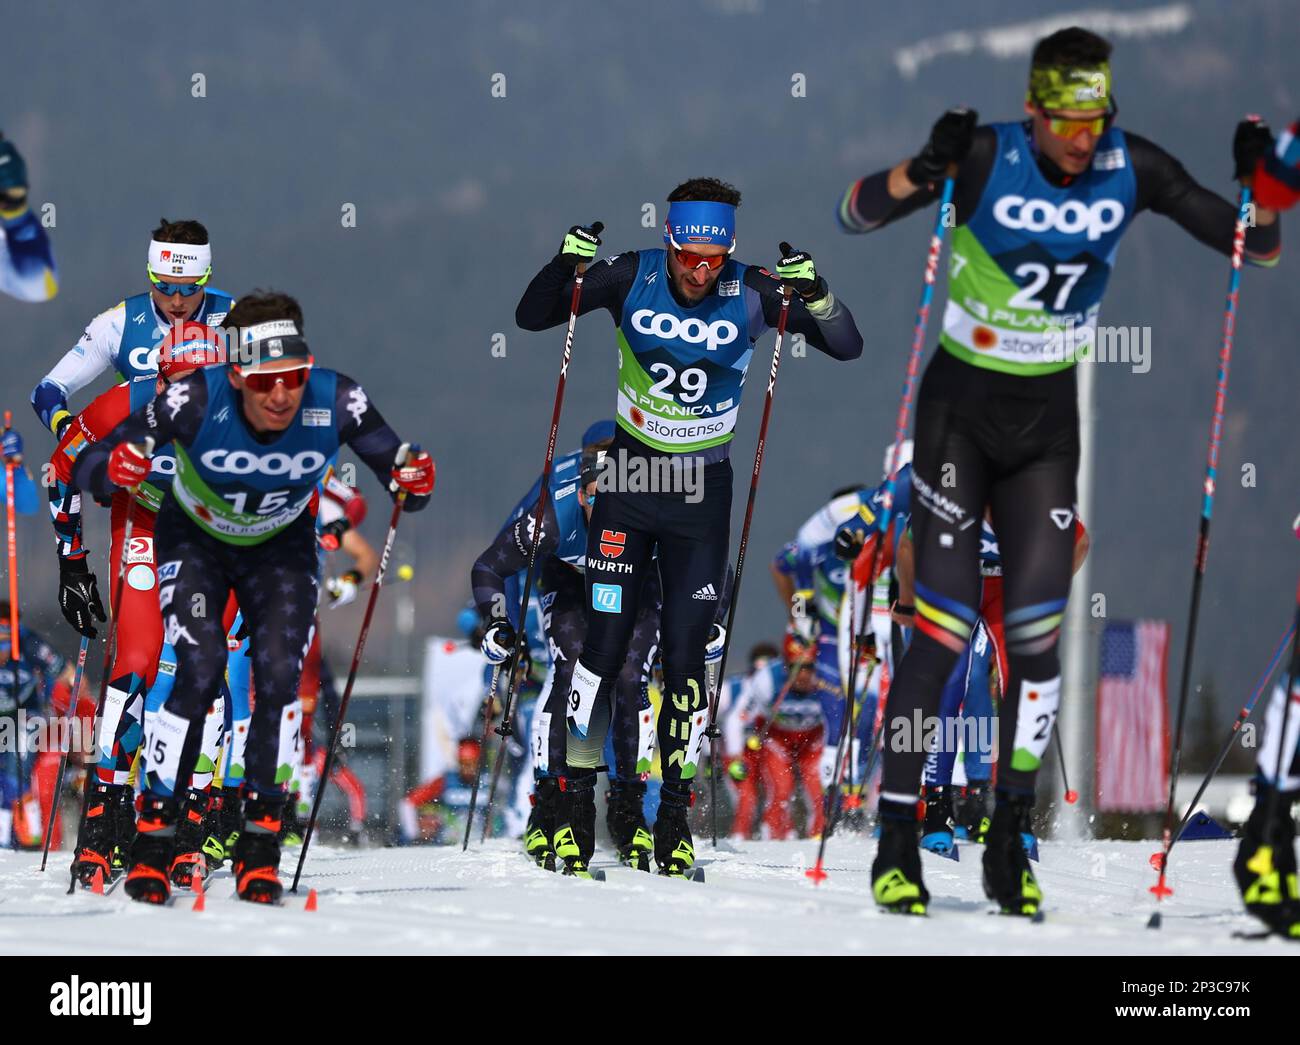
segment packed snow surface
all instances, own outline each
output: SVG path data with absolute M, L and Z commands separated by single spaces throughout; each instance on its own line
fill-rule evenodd
M 980 845 L 962 845 L 958 862 L 924 853 L 924 873 L 933 898 L 928 919 L 883 914 L 869 900 L 869 870 L 874 841 L 838 835 L 828 842 L 827 880 L 817 887 L 803 873 L 816 860 L 816 841 L 722 842 L 717 850 L 698 838 L 697 861 L 708 878 L 704 884 L 663 878 L 619 867 L 607 852 L 598 851 L 593 866 L 607 869 L 606 882 L 579 881 L 536 869 L 514 842 L 492 841 L 463 853 L 458 848 L 312 849 L 297 896 L 287 893 L 282 908 L 259 907 L 236 900 L 229 869 L 217 870 L 206 886 L 203 911 L 195 911 L 193 893 L 177 890 L 171 907 L 155 908 L 132 902 L 116 882 L 103 897 L 86 892 L 66 896 L 68 853 L 52 854 L 48 871 L 39 872 L 39 854 L 0 852 L 0 953 L 410 954 L 621 953 L 981 954 L 1028 953 L 1113 954 L 1296 953 L 1293 943 L 1233 939 L 1233 931 L 1258 928 L 1241 908 L 1230 873 L 1235 842 L 1184 842 L 1171 857 L 1172 898 L 1162 903 L 1163 929 L 1149 930 L 1152 842 L 1042 843 L 1037 872 L 1046 897 L 1043 925 L 991 914 L 980 885 Z M 299 852 L 294 848 L 281 861 L 287 888 Z M 317 911 L 304 910 L 309 889 L 317 890 Z

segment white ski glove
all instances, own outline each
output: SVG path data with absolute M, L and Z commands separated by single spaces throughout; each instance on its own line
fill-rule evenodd
M 491 623 L 484 634 L 481 644 L 481 650 L 490 663 L 494 665 L 504 663 L 515 649 L 518 637 L 516 631 L 509 621 L 503 618 L 498 618 Z
M 362 578 L 357 570 L 351 570 L 339 576 L 327 579 L 325 585 L 332 609 L 349 604 L 356 599 Z
M 714 622 L 705 649 L 705 661 L 706 665 L 716 664 L 721 660 L 726 642 L 726 628 L 720 624 Z

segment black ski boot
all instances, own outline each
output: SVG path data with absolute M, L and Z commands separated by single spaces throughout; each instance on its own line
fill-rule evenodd
M 559 790 L 558 778 L 548 776 L 539 778 L 535 783 L 535 791 L 531 797 L 532 807 L 524 835 L 525 849 L 529 857 L 540 867 L 549 871 L 555 871 L 557 857 L 552 843 Z
M 1271 930 L 1289 939 L 1300 941 L 1300 889 L 1297 884 L 1297 866 L 1294 843 L 1295 831 L 1291 808 L 1300 795 L 1295 792 L 1277 792 L 1264 781 L 1256 781 L 1256 802 L 1246 823 L 1233 867 L 1234 874 L 1247 911 L 1260 920 Z M 1269 815 L 1270 804 L 1274 807 L 1271 822 Z
M 672 877 L 688 877 L 694 865 L 693 841 L 689 825 L 689 813 L 694 798 L 689 782 L 664 782 L 660 791 L 660 800 L 653 832 L 654 853 L 659 874 Z
M 111 863 L 114 877 L 120 876 L 125 870 L 126 860 L 136 836 L 136 825 L 135 790 L 131 785 L 120 787 L 114 818 L 115 824 L 115 842 Z
M 1032 918 L 1038 913 L 1043 896 L 1032 871 L 1022 835 L 1031 830 L 1030 820 L 1034 803 L 1033 795 L 1011 794 L 999 790 L 995 797 L 995 808 L 986 840 L 986 847 L 983 856 L 983 885 L 986 895 L 1000 906 L 1001 913 Z
M 226 853 L 221 825 L 226 793 L 221 789 L 214 789 L 209 796 L 209 803 L 202 830 L 204 839 L 200 847 L 209 873 L 219 869 L 226 859 Z
M 87 796 L 85 816 L 78 835 L 72 870 L 81 885 L 89 888 L 99 872 L 105 884 L 113 874 L 112 865 L 117 836 L 117 820 L 121 792 L 127 790 L 121 785 L 91 784 L 91 793 Z
M 176 799 L 147 793 L 143 796 L 141 809 L 137 823 L 137 836 L 132 844 L 129 856 L 129 867 L 124 887 L 128 895 L 134 900 L 155 904 L 164 904 L 170 896 L 169 871 L 175 839 L 179 808 Z
M 558 779 L 558 792 L 554 818 L 553 846 L 557 859 L 563 862 L 562 874 L 590 879 L 594 877 L 589 867 L 595 844 L 595 807 L 594 794 L 598 773 L 593 769 L 569 770 L 567 775 Z
M 234 847 L 233 862 L 237 893 L 240 899 L 263 904 L 279 903 L 283 890 L 278 873 L 281 852 L 279 838 L 286 795 L 280 794 L 263 796 L 251 791 L 245 798 L 243 826 Z
M 222 847 L 223 859 L 233 861 L 235 848 L 241 833 L 244 815 L 242 784 L 231 787 L 223 787 L 219 825 L 217 837 Z
M 607 815 L 606 824 L 618 853 L 619 860 L 625 865 L 638 870 L 649 872 L 654 843 L 644 817 L 645 782 L 638 779 L 630 782 L 614 781 L 606 795 L 607 803 Z
M 278 839 L 282 847 L 301 847 L 307 827 L 298 814 L 299 795 L 294 793 L 289 795 L 284 807 L 280 831 Z
M 889 912 L 913 915 L 926 915 L 930 896 L 923 882 L 919 855 L 917 807 L 914 803 L 903 803 L 881 798 L 878 808 L 880 835 L 877 850 L 872 866 L 872 893 L 877 905 Z
M 955 839 L 952 823 L 953 818 L 952 791 L 951 787 L 926 787 L 924 791 L 925 813 L 920 844 L 923 848 L 941 855 L 952 854 Z
M 204 839 L 203 830 L 208 801 L 206 791 L 192 788 L 187 790 L 181 805 L 174 838 L 174 847 L 169 872 L 172 885 L 183 888 L 194 888 L 196 875 L 199 879 L 206 877 L 207 869 L 201 849 Z
M 963 840 L 984 844 L 991 821 L 989 814 L 989 801 L 991 790 L 989 783 L 984 781 L 965 786 L 954 798 L 954 821 L 957 829 L 956 837 Z

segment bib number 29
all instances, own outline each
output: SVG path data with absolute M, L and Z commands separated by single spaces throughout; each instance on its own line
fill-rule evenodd
M 685 403 L 694 403 L 704 396 L 707 385 L 707 373 L 701 368 L 689 368 L 678 373 L 668 364 L 660 362 L 649 366 L 650 373 L 661 378 L 650 387 L 649 393 L 662 398 L 672 399 Z M 676 388 L 670 388 L 674 383 L 678 384 Z

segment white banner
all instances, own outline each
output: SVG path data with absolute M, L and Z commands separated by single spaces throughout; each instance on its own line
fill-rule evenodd
M 486 691 L 484 679 L 486 659 L 479 649 L 462 640 L 432 637 L 427 640 L 424 664 L 421 727 L 420 780 L 429 780 L 457 767 L 457 746 L 460 739 L 468 735 L 481 736 L 481 721 L 479 714 Z

